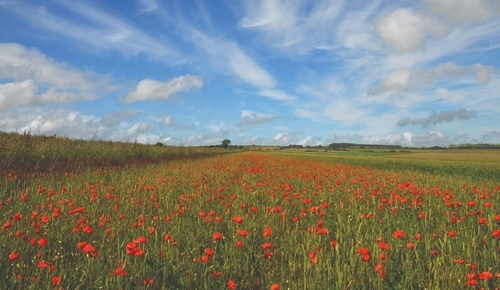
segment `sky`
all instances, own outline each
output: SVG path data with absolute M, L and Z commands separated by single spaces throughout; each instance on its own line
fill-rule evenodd
M 63 136 L 68 138 L 105 140 L 188 146 L 217 145 L 227 138 L 234 145 L 326 145 L 341 142 L 411 146 L 438 146 L 468 143 L 500 143 L 500 0 L 402 0 L 398 1 L 286 0 L 161 0 L 101 1 L 95 0 L 47 1 L 0 0 L 0 131 Z

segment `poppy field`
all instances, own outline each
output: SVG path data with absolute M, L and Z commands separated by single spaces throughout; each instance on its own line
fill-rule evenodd
M 0 184 L 0 289 L 392 289 L 500 289 L 500 179 L 477 179 L 436 175 L 408 170 L 383 170 L 368 166 L 351 165 L 312 159 L 247 152 L 192 159 L 177 159 L 158 164 L 110 167 L 75 173 L 67 172 L 57 176 L 41 175 L 35 178 L 21 178 L 12 172 Z

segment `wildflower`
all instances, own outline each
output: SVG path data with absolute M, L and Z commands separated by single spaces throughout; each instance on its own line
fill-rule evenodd
M 383 250 L 388 250 L 390 249 L 390 245 L 388 243 L 380 242 L 379 241 L 378 246 L 379 248 Z
M 234 216 L 232 219 L 235 223 L 240 224 L 244 223 L 243 222 L 243 219 L 242 218 L 238 216 Z
M 45 261 L 39 261 L 38 263 L 38 267 L 42 269 L 48 266 L 49 266 L 49 262 Z
M 406 248 L 409 249 L 413 249 L 414 247 L 414 243 L 409 242 L 409 243 L 406 244 Z
M 236 283 L 232 280 L 228 280 L 227 284 L 228 288 L 228 289 L 233 290 L 237 289 L 236 288 Z
M 48 242 L 47 238 L 44 237 L 42 238 L 39 240 L 38 240 L 37 244 L 41 247 L 42 247 L 48 244 Z
M 241 248 L 243 247 L 243 242 L 241 241 L 237 241 L 236 243 L 236 247 Z
M 272 248 L 273 245 L 271 244 L 273 243 L 267 242 L 263 244 L 262 245 L 262 249 L 267 250 L 271 248 Z
M 209 256 L 212 256 L 213 254 L 213 250 L 210 248 L 206 248 L 204 251 L 205 254 Z
M 10 253 L 8 257 L 10 261 L 14 261 L 18 259 L 19 258 L 19 254 L 13 251 L 13 252 Z
M 465 263 L 466 260 L 464 259 L 460 259 L 454 258 L 453 261 L 454 263 L 459 264 L 461 265 Z
M 404 232 L 401 230 L 397 230 L 393 233 L 393 237 L 397 239 L 400 238 L 404 238 Z
M 217 232 L 213 234 L 213 240 L 215 241 L 219 240 L 223 237 L 222 233 L 218 232 Z
M 273 256 L 274 255 L 270 252 L 266 252 L 265 251 L 264 256 L 266 259 L 271 259 Z
M 309 258 L 311 262 L 312 266 L 313 265 L 317 263 L 316 254 L 314 251 L 310 251 L 309 254 Z
M 486 280 L 491 279 L 493 278 L 493 274 L 492 273 L 488 271 L 485 271 L 479 274 L 479 279 L 482 280 Z
M 265 237 L 272 236 L 272 228 L 270 227 L 266 227 L 263 232 L 263 236 Z
M 364 247 L 359 247 L 358 250 L 358 254 L 361 255 L 369 255 L 370 253 L 369 249 Z
M 61 281 L 61 277 L 59 276 L 54 276 L 52 279 L 52 285 L 59 285 Z
M 147 243 L 145 242 L 147 242 L 147 238 L 143 236 L 140 236 L 133 241 L 137 244 Z
M 280 290 L 280 285 L 278 284 L 272 284 L 270 290 Z
M 238 229 L 236 231 L 240 236 L 245 237 L 250 233 L 246 230 L 242 230 Z

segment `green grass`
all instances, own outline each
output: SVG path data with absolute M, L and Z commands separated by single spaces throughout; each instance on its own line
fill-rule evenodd
M 28 174 L 37 174 L 55 172 L 61 173 L 110 166 L 123 166 L 127 164 L 159 162 L 175 158 L 205 156 L 231 152 L 231 150 L 225 150 L 218 148 L 146 145 L 137 143 L 104 141 L 96 140 L 80 140 L 57 136 L 43 136 L 33 135 L 28 132 L 21 134 L 0 132 L 0 173 L 1 177 L 14 172 L 19 175 Z

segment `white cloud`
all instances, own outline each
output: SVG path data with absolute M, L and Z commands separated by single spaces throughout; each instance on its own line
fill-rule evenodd
M 401 54 L 418 51 L 422 48 L 426 39 L 431 35 L 440 38 L 444 37 L 448 33 L 448 29 L 445 25 L 434 19 L 416 12 L 408 8 L 399 8 L 388 15 L 381 18 L 376 21 L 375 26 L 384 43 L 392 48 L 397 53 Z
M 309 146 L 313 146 L 322 145 L 321 138 L 319 137 L 315 137 L 309 136 L 304 139 L 297 142 L 297 145 Z
M 137 84 L 136 89 L 128 94 L 124 100 L 128 103 L 139 101 L 156 100 L 169 101 L 174 94 L 179 92 L 188 91 L 192 88 L 201 88 L 203 85 L 202 77 L 190 75 L 185 75 L 177 77 L 165 82 L 162 82 L 150 79 L 144 79 Z
M 271 99 L 279 101 L 290 101 L 295 99 L 295 97 L 288 94 L 279 90 L 262 90 L 258 92 L 259 95 L 270 98 Z
M 354 124 L 364 122 L 364 117 L 366 114 L 355 100 L 351 100 L 339 98 L 340 99 L 333 100 L 323 108 L 322 113 L 330 119 L 335 121 L 339 121 L 350 124 Z
M 28 105 L 34 101 L 38 89 L 32 80 L 24 80 L 26 81 L 12 83 L 0 84 L 0 111 L 7 111 L 17 106 L 22 105 Z
M 462 0 L 458 1 L 452 0 L 425 0 L 424 2 L 431 11 L 457 24 L 463 24 L 469 22 L 480 22 L 485 21 L 500 14 L 500 2 L 493 0 Z
M 285 145 L 296 144 L 297 140 L 297 137 L 298 133 L 282 132 L 283 133 L 278 133 L 273 136 L 272 141 L 270 141 L 270 144 L 277 145 Z
M 368 93 L 371 95 L 376 95 L 388 92 L 399 94 L 408 90 L 421 87 L 425 85 L 428 86 L 436 82 L 452 78 L 456 82 L 458 78 L 464 77 L 468 75 L 473 75 L 482 85 L 491 81 L 491 75 L 499 73 L 499 70 L 491 66 L 489 66 L 478 64 L 466 67 L 459 66 L 454 63 L 449 62 L 440 64 L 430 71 L 418 71 L 406 69 L 398 70 L 390 73 L 382 83 L 375 88 L 369 89 Z
M 365 142 L 369 144 L 386 144 L 393 145 L 412 146 L 416 146 L 445 145 L 447 141 L 446 136 L 444 133 L 437 131 L 429 131 L 431 132 L 420 134 L 416 134 L 409 132 L 405 132 L 401 134 L 391 134 L 384 137 L 378 137 L 374 136 L 365 138 Z
M 238 126 L 254 126 L 270 122 L 274 120 L 279 117 L 276 115 L 271 115 L 263 114 L 246 110 L 242 110 L 241 113 L 241 119 L 238 123 Z
M 152 125 L 146 122 L 138 122 L 135 124 L 127 130 L 127 133 L 131 135 L 143 134 L 146 133 L 152 129 Z
M 26 48 L 18 44 L 12 43 L 2 43 L 0 46 L 0 78 L 4 78 L 17 81 L 32 80 L 38 85 L 53 87 L 58 90 L 85 91 L 102 89 L 106 89 L 110 87 L 110 78 L 103 75 L 98 75 L 91 72 L 83 71 L 73 68 L 64 63 L 58 62 L 50 58 L 36 50 Z
M 41 111 L 37 110 L 31 111 L 25 111 L 21 114 L 13 112 L 7 112 L 0 114 L 1 119 L 0 126 L 1 130 L 9 132 L 12 131 L 20 132 L 29 131 L 33 134 L 51 135 L 55 134 L 72 138 L 88 139 L 96 132 L 105 132 L 105 128 L 99 126 L 98 119 L 91 115 L 84 115 L 76 111 L 72 111 L 64 109 L 59 109 L 55 110 L 47 110 Z
M 114 126 L 118 125 L 123 121 L 129 120 L 133 119 L 142 114 L 143 114 L 141 111 L 133 109 L 128 109 L 130 110 L 118 111 L 109 113 L 104 116 L 100 119 L 103 123 L 109 126 Z

